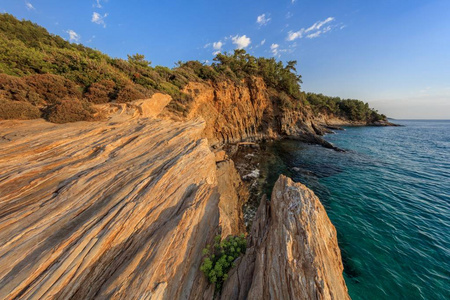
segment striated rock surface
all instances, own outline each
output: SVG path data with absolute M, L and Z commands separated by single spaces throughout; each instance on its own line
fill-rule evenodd
M 132 105 L 123 105 L 111 109 L 116 112 L 110 118 L 115 121 L 90 123 L 85 122 L 57 125 L 41 121 L 9 121 L 0 123 L 0 299 L 28 299 L 96 299 L 175 299 L 198 298 L 208 291 L 207 281 L 199 270 L 202 248 L 217 232 L 219 221 L 219 191 L 214 154 L 210 151 L 207 141 L 201 138 L 206 123 L 200 119 L 181 123 L 138 117 Z M 146 115 L 155 115 L 147 110 Z
M 263 199 L 252 227 L 250 245 L 244 257 L 239 260 L 237 268 L 231 273 L 221 295 L 221 299 L 349 299 L 346 285 L 342 274 L 343 266 L 337 241 L 336 231 L 329 219 L 322 205 L 313 192 L 300 183 L 295 183 L 290 179 L 284 176 L 280 176 L 273 190 L 270 203 Z
M 220 196 L 219 204 L 221 233 L 223 237 L 227 237 L 229 235 L 236 235 L 245 232 L 243 213 L 242 208 L 244 203 L 248 198 L 248 190 L 244 185 L 238 173 L 232 160 L 227 160 L 218 162 L 217 165 L 218 189 Z

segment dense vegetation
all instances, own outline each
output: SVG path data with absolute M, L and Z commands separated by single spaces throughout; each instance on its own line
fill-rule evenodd
M 208 245 L 203 251 L 204 259 L 200 269 L 208 279 L 210 283 L 215 284 L 216 292 L 220 292 L 223 284 L 228 278 L 228 273 L 234 265 L 234 261 L 244 252 L 245 254 L 247 243 L 244 235 L 236 236 L 229 236 L 221 242 L 221 235 L 215 236 L 215 242 L 213 246 Z
M 367 104 L 352 100 L 341 100 L 337 105 L 333 99 L 322 95 L 306 94 L 300 91 L 301 76 L 297 74 L 295 61 L 289 61 L 286 65 L 272 58 L 257 58 L 248 54 L 243 50 L 236 50 L 231 54 L 218 54 L 210 66 L 197 61 L 180 62 L 172 69 L 160 66 L 152 67 L 150 62 L 141 54 L 129 55 L 127 60 L 110 57 L 98 51 L 79 44 L 70 43 L 59 36 L 49 34 L 47 30 L 29 21 L 20 21 L 8 14 L 0 14 L 0 106 L 0 119 L 17 118 L 28 119 L 42 117 L 54 122 L 67 122 L 93 119 L 94 111 L 90 105 L 111 102 L 127 102 L 151 96 L 156 91 L 171 95 L 174 100 L 169 105 L 169 110 L 182 115 L 188 113 L 192 97 L 182 91 L 187 82 L 208 80 L 214 82 L 230 80 L 242 85 L 246 79 L 255 76 L 262 77 L 269 88 L 273 90 L 281 109 L 299 109 L 309 102 L 315 111 L 332 112 L 339 116 L 347 116 L 353 120 L 363 120 L 365 115 L 371 119 L 380 119 L 384 117 L 371 110 Z M 20 108 L 20 112 L 15 111 Z
M 306 93 L 306 100 L 310 105 L 315 113 L 321 113 L 332 114 L 339 117 L 343 117 L 350 120 L 355 121 L 362 121 L 366 120 L 373 121 L 377 121 L 386 119 L 386 116 L 381 114 L 374 110 L 369 107 L 368 103 L 364 103 L 363 101 L 352 99 L 342 99 L 338 97 L 331 97 L 320 94 L 310 93 Z

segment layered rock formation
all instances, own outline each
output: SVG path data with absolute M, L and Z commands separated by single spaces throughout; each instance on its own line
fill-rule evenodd
M 304 106 L 298 110 L 285 110 L 280 107 L 279 93 L 268 88 L 262 78 L 258 77 L 243 79 L 239 85 L 232 81 L 223 81 L 218 83 L 210 82 L 192 82 L 185 87 L 184 91 L 192 96 L 194 100 L 190 109 L 189 118 L 201 117 L 205 120 L 207 125 L 204 134 L 208 139 L 211 145 L 219 147 L 225 144 L 247 141 L 259 141 L 267 139 L 290 138 L 321 145 L 330 148 L 336 148 L 319 136 L 328 132 L 326 119 L 316 119 L 308 107 Z
M 192 96 L 194 100 L 189 114 L 190 118 L 200 116 L 206 121 L 207 125 L 205 135 L 212 145 L 251 140 L 256 141 L 268 138 L 278 138 L 282 136 L 289 136 L 304 137 L 315 134 L 311 121 L 311 115 L 307 110 L 283 112 L 280 108 L 277 99 L 277 93 L 270 92 L 262 78 L 256 77 L 243 80 L 240 85 L 230 81 L 224 81 L 217 83 L 194 82 L 187 85 L 184 91 Z
M 201 138 L 205 125 L 204 121 L 196 120 L 180 123 L 144 118 L 156 112 L 147 110 L 153 103 L 134 103 L 110 108 L 114 112 L 109 122 L 56 125 L 41 121 L 15 121 L 1 122 L 0 177 L 0 299 L 49 299 L 136 298 L 169 299 L 197 298 L 208 289 L 207 282 L 199 270 L 202 249 L 217 231 L 219 222 L 218 205 L 220 198 L 214 154 L 210 151 L 207 140 Z
M 266 114 L 272 108 L 262 86 L 260 94 L 248 95 L 254 89 L 232 91 L 230 95 L 212 96 L 205 91 L 199 93 L 190 120 L 178 122 L 160 117 L 171 97 L 156 93 L 151 99 L 125 104 L 109 104 L 99 107 L 108 120 L 97 122 L 82 122 L 58 125 L 41 121 L 1 121 L 0 126 L 0 299 L 212 299 L 215 292 L 199 269 L 202 258 L 202 250 L 219 232 L 224 236 L 243 232 L 242 205 L 247 196 L 247 191 L 232 162 L 223 151 L 211 152 L 211 145 L 251 138 L 275 137 L 280 134 Z M 269 211 L 262 204 L 251 235 L 251 247 L 225 288 L 223 295 L 229 299 L 296 299 L 345 295 L 345 284 L 342 279 L 342 267 L 334 229 L 317 199 L 308 189 L 282 178 L 277 184 Z M 231 108 L 237 100 L 241 101 L 237 108 Z
M 290 179 L 281 175 L 274 187 L 270 203 L 263 198 L 251 230 L 251 244 L 245 255 L 239 260 L 237 268 L 232 271 L 222 293 L 222 299 L 349 299 L 346 285 L 343 276 L 343 266 L 337 241 L 337 234 L 327 215 L 323 206 L 313 192 L 300 183 L 295 183 Z

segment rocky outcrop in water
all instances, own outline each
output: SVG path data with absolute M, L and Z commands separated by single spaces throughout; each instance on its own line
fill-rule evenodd
M 300 183 L 295 183 L 290 179 L 281 175 L 274 187 L 270 203 L 263 199 L 261 203 L 250 233 L 251 239 L 250 246 L 245 255 L 239 260 L 237 268 L 232 271 L 222 293 L 222 299 L 349 299 L 346 285 L 343 276 L 343 266 L 337 241 L 336 231 L 329 219 L 323 206 L 313 192 Z

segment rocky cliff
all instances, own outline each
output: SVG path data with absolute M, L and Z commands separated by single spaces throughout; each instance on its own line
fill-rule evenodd
M 214 290 L 199 269 L 202 258 L 202 250 L 219 232 L 224 236 L 243 232 L 242 207 L 247 192 L 232 162 L 223 151 L 214 150 L 225 143 L 283 135 L 283 122 L 272 113 L 276 108 L 262 82 L 254 81 L 254 88 L 225 87 L 221 90 L 192 83 L 189 87 L 196 96 L 188 121 L 175 122 L 165 109 L 171 98 L 157 93 L 151 99 L 125 104 L 107 104 L 99 107 L 108 120 L 57 125 L 42 121 L 0 121 L 0 299 L 128 299 L 132 298 L 159 299 L 213 299 Z M 277 183 L 269 210 L 263 202 L 249 237 L 251 247 L 234 273 L 239 275 L 247 264 L 245 279 L 233 274 L 224 290 L 223 297 L 258 299 L 298 299 L 347 297 L 335 231 L 318 200 L 308 189 L 283 178 Z M 299 115 L 292 118 L 291 127 L 309 131 Z
M 189 112 L 189 118 L 200 116 L 205 120 L 207 125 L 204 134 L 212 146 L 218 146 L 228 143 L 234 143 L 244 141 L 256 141 L 286 137 L 301 139 L 310 142 L 327 145 L 327 143 L 317 135 L 327 132 L 324 126 L 327 121 L 317 122 L 314 118 L 309 108 L 305 106 L 296 110 L 283 108 L 280 102 L 279 93 L 267 87 L 263 79 L 258 77 L 244 79 L 238 83 L 229 80 L 217 83 L 213 82 L 193 82 L 188 84 L 184 91 L 192 96 L 194 100 Z
M 232 271 L 222 293 L 222 299 L 349 299 L 343 275 L 343 266 L 337 240 L 337 234 L 327 215 L 323 206 L 313 192 L 300 183 L 295 183 L 290 179 L 281 175 L 274 187 L 269 203 L 263 197 L 252 227 L 250 247 L 239 261 L 237 268 Z
M 227 144 L 245 141 L 258 141 L 270 139 L 288 138 L 295 139 L 310 143 L 318 144 L 328 148 L 338 149 L 325 140 L 321 136 L 332 131 L 329 129 L 336 129 L 336 125 L 360 125 L 341 118 L 327 115 L 314 115 L 308 105 L 302 105 L 293 110 L 283 107 L 279 92 L 267 87 L 263 79 L 259 77 L 245 78 L 238 83 L 228 80 L 217 82 L 191 82 L 185 87 L 184 92 L 192 96 L 193 100 L 187 118 L 202 117 L 206 123 L 204 134 L 212 147 L 219 148 Z M 169 111 L 164 114 L 168 117 L 173 117 Z

